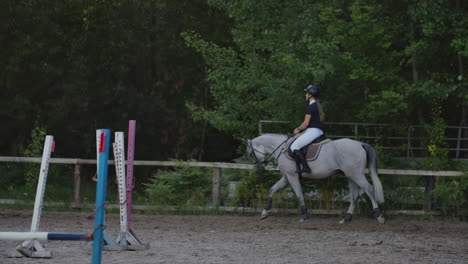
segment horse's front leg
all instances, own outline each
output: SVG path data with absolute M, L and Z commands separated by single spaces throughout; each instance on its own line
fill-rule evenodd
M 309 216 L 305 202 L 303 194 L 301 185 L 297 174 L 292 174 L 294 175 L 288 175 L 288 180 L 295 193 L 300 205 L 301 205 L 301 212 L 302 216 L 301 221 L 302 222 L 310 217 Z
M 273 194 L 277 192 L 279 190 L 285 187 L 288 183 L 287 177 L 283 175 L 270 189 L 267 201 L 261 215 L 261 219 L 264 219 L 269 216 L 270 211 L 271 213 L 272 203 L 272 198 Z

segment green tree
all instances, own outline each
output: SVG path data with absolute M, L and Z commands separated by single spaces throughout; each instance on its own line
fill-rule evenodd
M 187 32 L 184 36 L 188 44 L 201 54 L 210 67 L 207 76 L 214 102 L 212 107 L 201 108 L 193 107 L 197 117 L 206 120 L 219 129 L 240 136 L 255 136 L 257 122 L 261 119 L 289 120 L 295 122 L 302 118 L 302 88 L 309 83 L 319 84 L 323 92 L 323 105 L 330 121 L 369 121 L 401 124 L 424 124 L 430 122 L 424 115 L 436 101 L 443 106 L 443 115 L 448 121 L 459 122 L 466 119 L 466 87 L 463 70 L 466 33 L 466 6 L 459 1 L 430 0 L 426 1 L 374 1 L 370 0 L 294 2 L 274 1 L 234 1 L 212 0 L 210 4 L 224 11 L 234 22 L 231 30 L 234 46 L 224 46 L 206 39 L 196 32 Z
M 340 74 L 338 66 L 347 64 L 348 56 L 338 52 L 338 48 L 326 33 L 326 28 L 319 19 L 321 3 L 312 3 L 284 1 L 209 1 L 212 5 L 224 10 L 233 21 L 232 35 L 235 46 L 231 47 L 222 46 L 206 40 L 199 34 L 191 32 L 184 34 L 187 44 L 202 54 L 205 60 L 210 67 L 207 76 L 214 102 L 211 108 L 192 108 L 196 113 L 196 117 L 207 120 L 217 129 L 239 136 L 252 136 L 256 134 L 258 120 L 263 119 L 289 120 L 298 121 L 303 110 L 303 104 L 297 104 L 298 100 L 302 100 L 304 87 L 309 83 L 324 84 L 336 79 Z
M 0 38 L 2 58 L 0 76 L 0 117 L 3 124 L 0 136 L 10 139 L 0 142 L 1 155 L 17 155 L 24 150 L 36 117 L 56 139 L 58 144 L 58 156 L 94 157 L 94 130 L 105 127 L 114 130 L 125 130 L 128 119 L 137 119 L 137 157 L 144 159 L 165 159 L 169 157 L 185 158 L 200 154 L 217 142 L 209 141 L 204 145 L 199 145 L 202 127 L 193 123 L 191 115 L 185 108 L 185 99 L 189 98 L 199 105 L 209 100 L 205 95 L 206 85 L 203 77 L 204 63 L 198 54 L 186 47 L 179 33 L 185 30 L 197 30 L 209 38 L 223 41 L 228 20 L 216 10 L 208 6 L 205 0 L 187 1 L 182 3 L 166 0 L 146 1 L 47 1 L 43 0 L 23 1 L 8 1 L 0 2 Z M 205 137 L 230 139 L 205 125 Z M 208 159 L 220 156 L 207 150 Z M 232 156 L 229 151 L 221 157 L 226 158 Z M 233 142 L 224 139 L 228 147 Z

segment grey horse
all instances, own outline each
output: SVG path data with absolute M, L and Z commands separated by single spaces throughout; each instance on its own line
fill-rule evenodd
M 308 161 L 313 172 L 301 175 L 303 178 L 312 179 L 323 179 L 342 171 L 348 181 L 350 192 L 350 205 L 346 215 L 340 223 L 348 222 L 352 220 L 352 216 L 356 205 L 359 194 L 359 189 L 363 190 L 371 200 L 374 211 L 373 212 L 379 223 L 384 223 L 385 219 L 378 205 L 384 202 L 383 188 L 377 174 L 377 158 L 375 150 L 368 144 L 345 138 L 344 139 L 334 140 L 323 144 L 321 148 L 320 155 L 313 161 Z M 254 139 L 243 141 L 247 146 L 247 152 L 253 161 L 258 173 L 263 172 L 265 164 L 270 157 L 276 159 L 277 163 L 277 167 L 283 176 L 271 187 L 266 204 L 262 212 L 261 219 L 268 217 L 272 207 L 272 197 L 274 193 L 283 188 L 289 184 L 294 191 L 300 204 L 302 213 L 301 222 L 309 218 L 305 203 L 299 177 L 296 171 L 296 162 L 288 158 L 285 153 L 287 144 L 294 139 L 285 135 L 277 134 L 264 134 Z M 369 167 L 369 170 L 373 185 L 368 182 L 365 175 L 366 163 Z

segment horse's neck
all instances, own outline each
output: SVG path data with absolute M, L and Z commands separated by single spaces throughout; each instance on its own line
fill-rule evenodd
M 267 134 L 260 137 L 262 138 L 260 143 L 269 151 L 273 151 L 281 144 L 285 142 L 288 137 L 284 135 L 276 134 Z

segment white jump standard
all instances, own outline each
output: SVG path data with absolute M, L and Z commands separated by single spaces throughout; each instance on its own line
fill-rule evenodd
M 51 154 L 54 150 L 54 143 L 53 136 L 47 135 L 45 139 L 42 158 L 36 194 L 33 213 L 32 221 L 31 225 L 30 232 L 39 232 L 40 219 L 43 205 L 43 200 L 46 186 L 49 164 Z M 17 253 L 12 256 L 16 257 L 48 258 L 52 257 L 51 252 L 44 249 L 40 242 L 36 239 L 28 239 L 16 247 L 16 249 L 21 255 Z M 13 239 L 16 240 L 24 240 L 22 239 Z
M 51 252 L 45 250 L 39 242 L 39 241 L 58 240 L 89 241 L 94 239 L 94 233 L 96 233 L 97 237 L 101 236 L 101 241 L 96 240 L 94 244 L 98 245 L 102 244 L 102 232 L 101 230 L 103 226 L 102 221 L 104 212 L 98 212 L 99 221 L 95 228 L 95 232 L 91 235 L 80 233 L 65 233 L 39 232 L 39 227 L 47 176 L 50 158 L 51 154 L 54 150 L 54 146 L 53 136 L 48 135 L 45 140 L 41 165 L 37 188 L 32 221 L 30 232 L 0 232 L 0 240 L 26 240 L 15 249 L 22 255 L 13 255 L 13 257 L 20 257 L 22 256 L 36 258 L 51 258 L 52 256 Z M 97 188 L 98 199 L 104 192 L 104 199 L 105 195 L 106 185 L 101 183 Z M 93 254 L 93 263 L 100 263 L 100 254 Z M 105 133 L 110 134 L 109 130 L 104 130 L 101 136 L 105 139 Z M 102 167 L 107 166 L 107 160 L 101 161 Z M 107 171 L 106 170 L 101 178 L 103 179 L 107 178 Z M 105 144 L 100 147 L 105 150 Z M 101 154 L 100 159 L 105 157 Z M 95 202 L 99 204 L 99 199 Z M 106 158 L 108 158 L 108 149 Z
M 148 249 L 149 245 L 147 244 L 142 244 L 141 242 L 133 232 L 130 227 L 130 222 L 132 199 L 133 175 L 133 158 L 134 148 L 135 126 L 135 121 L 131 120 L 129 123 L 128 150 L 127 173 L 127 177 L 125 174 L 125 161 L 124 132 L 115 132 L 115 143 L 113 143 L 116 174 L 118 186 L 120 209 L 120 232 L 115 242 L 122 250 L 141 250 Z

